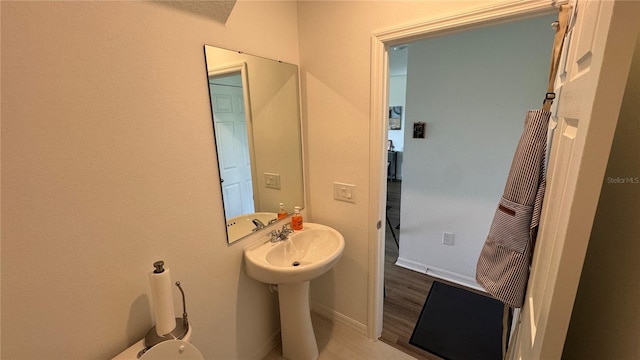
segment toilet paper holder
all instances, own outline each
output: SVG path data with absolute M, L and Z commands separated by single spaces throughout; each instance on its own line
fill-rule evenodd
M 176 326 L 174 330 L 167 334 L 162 336 L 159 336 L 156 331 L 156 326 L 152 327 L 148 332 L 145 337 L 145 351 L 156 345 L 164 341 L 171 340 L 182 340 L 186 335 L 189 329 L 189 325 L 188 320 L 186 306 L 185 294 L 178 280 L 175 284 L 180 291 L 182 296 L 183 310 L 183 318 L 175 318 L 176 322 Z

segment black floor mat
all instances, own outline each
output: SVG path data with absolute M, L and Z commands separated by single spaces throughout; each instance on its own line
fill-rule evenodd
M 411 337 L 410 343 L 431 353 L 449 360 L 500 360 L 502 356 L 502 333 L 503 303 L 495 299 L 436 281 L 434 281 L 418 321 Z

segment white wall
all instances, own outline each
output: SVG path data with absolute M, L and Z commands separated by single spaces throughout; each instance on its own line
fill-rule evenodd
M 638 258 L 640 251 L 640 143 L 640 122 L 638 116 L 640 112 L 640 37 L 638 39 L 606 172 L 579 287 L 563 354 L 564 359 L 640 359 L 640 310 L 637 305 L 640 293 Z M 619 178 L 626 179 L 620 184 Z
M 226 25 L 150 2 L 2 2 L 2 359 L 109 359 L 143 336 L 152 325 L 148 277 L 154 261 L 162 258 L 186 291 L 190 320 L 195 330 L 193 342 L 208 359 L 255 358 L 279 328 L 277 300 L 266 286 L 246 277 L 241 256 L 247 239 L 231 246 L 226 244 L 203 50 L 206 43 L 298 64 L 296 4 L 292 2 L 238 2 Z M 174 298 L 178 315 L 182 311 L 177 290 Z
M 477 259 L 489 229 L 497 203 L 502 193 L 515 148 L 523 129 L 523 120 L 527 110 L 539 107 L 545 94 L 549 68 L 549 55 L 553 42 L 552 15 L 503 24 L 426 40 L 411 44 L 408 61 L 407 102 L 401 207 L 400 257 L 398 263 L 422 271 L 426 271 L 468 284 L 477 286 L 474 278 Z M 412 139 L 413 122 L 426 122 L 426 139 Z M 455 246 L 442 244 L 442 232 L 455 233 Z

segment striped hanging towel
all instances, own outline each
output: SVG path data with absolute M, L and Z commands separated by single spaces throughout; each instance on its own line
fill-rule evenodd
M 529 276 L 531 261 L 535 243 L 546 185 L 544 168 L 547 145 L 547 130 L 551 114 L 550 109 L 554 97 L 554 84 L 568 22 L 569 5 L 562 5 L 559 13 L 552 55 L 547 93 L 541 109 L 528 111 L 525 120 L 525 128 L 517 146 L 503 194 L 496 209 L 491 226 L 478 260 L 476 271 L 476 279 L 488 293 L 509 306 L 516 308 L 522 307 Z
M 503 195 L 500 200 L 486 240 L 477 263 L 476 279 L 492 296 L 513 307 L 522 306 L 537 229 L 539 222 L 546 182 L 544 172 L 547 130 L 550 112 L 542 109 L 528 111 L 526 118 L 525 129 L 519 141 L 509 174 Z

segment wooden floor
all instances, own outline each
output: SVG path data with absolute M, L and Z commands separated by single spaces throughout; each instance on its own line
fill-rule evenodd
M 383 321 L 383 331 L 380 340 L 418 359 L 435 360 L 442 359 L 408 343 L 434 279 L 430 276 L 400 267 L 395 265 L 398 255 L 398 247 L 391 231 L 393 229 L 398 240 L 400 236 L 400 229 L 396 228 L 400 223 L 400 205 L 401 181 L 388 181 L 387 188 L 387 214 L 392 226 L 386 225 L 385 250 L 385 291 Z

